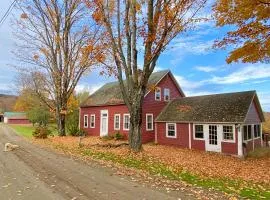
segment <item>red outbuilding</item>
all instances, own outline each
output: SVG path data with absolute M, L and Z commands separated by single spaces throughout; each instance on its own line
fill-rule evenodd
M 154 141 L 158 144 L 180 146 L 178 147 L 198 149 L 205 151 L 212 151 L 241 156 L 248 152 L 262 145 L 262 123 L 264 119 L 263 113 L 257 96 L 255 91 L 209 95 L 193 97 L 186 97 L 173 75 L 169 70 L 154 72 L 150 77 L 148 87 L 149 88 L 144 98 L 143 106 L 142 139 L 143 143 Z M 101 136 L 113 135 L 117 132 L 122 133 L 127 139 L 130 124 L 128 109 L 123 100 L 118 82 L 113 82 L 106 84 L 88 98 L 80 107 L 80 128 L 86 131 L 88 135 Z

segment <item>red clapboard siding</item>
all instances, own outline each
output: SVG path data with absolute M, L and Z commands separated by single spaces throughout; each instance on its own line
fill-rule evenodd
M 189 147 L 189 124 L 185 123 L 177 123 L 176 126 L 177 127 L 176 138 L 170 138 L 166 137 L 166 123 L 162 122 L 158 122 L 157 125 L 157 133 L 158 131 L 157 138 L 157 142 L 160 144 L 177 146 L 187 148 Z
M 203 140 L 198 140 L 194 139 L 193 126 L 193 124 L 191 124 L 191 148 L 205 151 L 205 141 Z M 204 137 L 206 137 L 205 135 Z
M 31 124 L 31 122 L 27 119 L 8 119 L 8 124 Z
M 109 106 L 105 105 L 106 106 L 99 106 L 85 107 L 81 108 L 80 121 L 80 127 L 86 131 L 88 135 L 92 135 L 99 136 L 100 134 L 100 110 L 108 110 L 109 116 L 109 123 L 108 127 L 109 135 L 115 134 L 114 125 L 114 114 L 120 114 L 120 127 L 121 127 L 119 131 L 127 137 L 129 132 L 123 130 L 123 114 L 128 113 L 127 105 L 113 105 Z M 146 96 L 143 103 L 142 122 L 142 142 L 144 143 L 154 141 L 155 135 L 155 130 L 150 131 L 146 131 L 146 114 L 153 114 L 153 119 L 155 119 L 164 107 L 168 102 L 164 101 L 164 88 L 170 89 L 170 93 L 171 99 L 177 98 L 182 96 L 179 90 L 169 74 L 168 74 L 159 82 L 160 83 L 156 86 L 161 88 L 161 101 L 155 101 L 155 91 L 150 91 Z M 89 128 L 83 128 L 84 118 L 85 114 L 89 115 Z M 90 115 L 95 113 L 95 128 L 90 128 Z M 153 125 L 154 129 L 155 129 L 155 125 Z
M 236 128 L 235 131 L 235 135 L 234 133 L 235 141 L 236 142 L 226 142 L 222 141 L 221 144 L 222 153 L 228 154 L 232 154 L 237 155 L 238 153 L 238 132 Z

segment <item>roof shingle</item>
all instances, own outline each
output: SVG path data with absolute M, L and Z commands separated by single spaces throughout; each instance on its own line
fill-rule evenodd
M 247 91 L 243 92 L 231 93 L 208 95 L 203 96 L 187 97 L 181 98 L 173 100 L 167 105 L 156 119 L 156 121 L 183 122 L 222 122 L 226 123 L 231 122 L 236 123 L 236 122 L 240 123 L 244 122 L 248 111 L 252 101 L 257 92 L 254 91 Z
M 118 81 L 115 82 L 107 83 L 94 93 L 93 94 L 89 96 L 87 100 L 81 104 L 81 107 L 93 106 L 110 105 L 123 104 L 124 102 L 122 96 L 122 95 Z M 152 74 L 149 79 L 148 84 L 149 85 L 154 85 L 158 83 L 162 77 L 163 77 L 170 71 L 168 70 L 162 70 L 164 71 L 159 71 Z

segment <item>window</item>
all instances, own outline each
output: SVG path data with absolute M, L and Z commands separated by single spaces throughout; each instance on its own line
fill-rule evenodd
M 84 128 L 88 128 L 88 115 L 84 115 Z
M 123 118 L 124 121 L 123 126 L 123 130 L 129 130 L 130 124 L 130 114 L 124 114 L 124 120 Z
M 167 123 L 166 126 L 166 136 L 170 138 L 176 138 L 176 124 L 174 123 Z
M 234 140 L 233 126 L 223 126 L 223 139 L 226 140 Z
M 251 129 L 252 131 L 251 125 L 247 125 L 243 126 L 243 129 L 244 141 L 249 140 L 253 137 L 252 136 Z
M 195 139 L 203 139 L 204 138 L 204 134 L 203 125 L 195 125 Z
M 155 100 L 156 100 L 160 101 L 161 99 L 161 88 L 158 88 L 158 86 L 155 90 Z
M 153 130 L 153 114 L 146 114 L 146 130 L 149 131 Z
M 120 114 L 115 114 L 114 117 L 114 130 L 120 130 Z
M 164 101 L 169 101 L 170 99 L 170 89 L 165 88 L 164 91 Z
M 95 114 L 91 114 L 90 119 L 90 128 L 95 128 Z
M 254 138 L 258 138 L 261 137 L 261 129 L 260 125 L 254 125 Z

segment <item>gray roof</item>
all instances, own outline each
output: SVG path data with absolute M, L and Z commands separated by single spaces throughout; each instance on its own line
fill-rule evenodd
M 107 83 L 94 93 L 88 97 L 89 98 L 80 105 L 82 107 L 95 106 L 106 105 L 110 105 L 123 104 L 124 102 L 122 96 L 122 95 L 118 81 L 115 82 Z M 170 72 L 169 70 L 162 70 L 164 71 L 159 71 L 152 74 L 149 79 L 148 84 L 149 85 L 156 85 L 164 76 Z
M 237 123 L 242 123 L 244 122 L 250 106 L 255 97 L 255 102 L 258 108 L 259 114 L 262 121 L 264 121 L 263 114 L 255 91 L 244 91 L 246 92 L 229 93 L 209 95 L 202 96 L 186 97 L 173 100 L 167 105 L 156 119 L 157 122 L 161 121 L 176 122 L 222 122 L 226 123 L 230 122 Z

